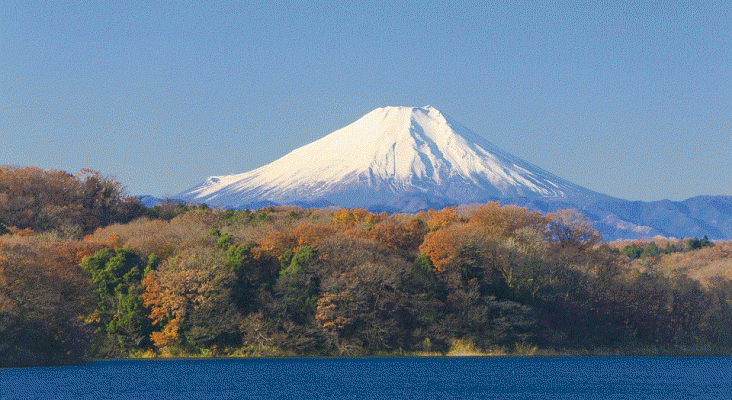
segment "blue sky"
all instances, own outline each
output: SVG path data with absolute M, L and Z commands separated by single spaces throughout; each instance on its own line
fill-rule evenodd
M 505 150 L 562 177 L 593 190 L 632 200 L 682 199 L 703 194 L 732 195 L 732 5 L 729 1 L 667 2 L 426 2 L 270 2 L 46 2 L 6 1 L 0 10 L 0 164 L 29 165 L 75 172 L 82 168 L 93 168 L 124 183 L 130 194 L 173 195 L 199 183 L 209 176 L 244 172 L 265 164 L 350 123 L 375 108 L 388 105 L 433 106 Z

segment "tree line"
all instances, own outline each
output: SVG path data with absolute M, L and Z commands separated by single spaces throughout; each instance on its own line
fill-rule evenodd
M 279 356 L 283 355 L 354 356 L 400 354 L 447 354 L 464 344 L 478 352 L 539 350 L 583 354 L 705 351 L 714 354 L 728 352 L 732 339 L 732 276 L 722 273 L 702 282 L 676 270 L 670 272 L 646 263 L 642 269 L 624 247 L 608 246 L 581 213 L 568 209 L 544 215 L 523 208 L 492 203 L 407 214 L 372 213 L 362 209 L 303 209 L 295 207 L 270 207 L 257 210 L 213 210 L 204 206 L 171 205 L 148 209 L 125 197 L 122 185 L 93 171 L 74 175 L 52 171 L 12 169 L 0 173 L 0 217 L 6 230 L 0 237 L 0 366 L 76 363 L 88 358 L 162 356 Z M 58 199 L 60 188 L 71 188 L 62 201 Z M 20 175 L 35 177 L 24 182 Z

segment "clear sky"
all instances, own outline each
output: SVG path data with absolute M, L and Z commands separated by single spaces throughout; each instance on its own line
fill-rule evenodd
M 208 176 L 247 172 L 350 123 L 375 108 L 390 105 L 433 106 L 505 150 L 562 177 L 593 190 L 631 200 L 683 199 L 702 194 L 732 195 L 732 1 L 570 1 L 441 2 L 407 1 L 322 2 L 310 1 L 162 2 L 84 1 L 76 2 L 4 1 L 0 9 L 0 164 L 30 165 L 73 172 L 89 167 L 121 181 L 131 194 L 172 195 L 202 182 Z

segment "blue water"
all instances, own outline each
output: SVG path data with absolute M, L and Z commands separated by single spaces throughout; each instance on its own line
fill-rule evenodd
M 87 366 L 14 369 L 0 369 L 0 399 L 272 399 L 587 399 L 732 399 L 732 358 L 681 358 L 620 357 L 616 358 L 397 358 L 375 359 L 250 359 L 102 361 Z

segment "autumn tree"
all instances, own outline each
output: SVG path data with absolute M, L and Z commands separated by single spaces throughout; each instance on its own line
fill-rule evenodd
M 336 345 L 340 352 L 348 354 L 358 353 L 358 349 L 372 351 L 382 351 L 408 347 L 414 318 L 406 307 L 406 294 L 401 291 L 401 277 L 407 267 L 406 262 L 395 265 L 367 264 L 360 265 L 342 274 L 331 277 L 324 284 L 324 295 L 318 300 L 315 318 L 322 328 L 333 335 Z
M 415 250 L 422 244 L 427 230 L 427 225 L 421 219 L 411 218 L 403 223 L 396 218 L 392 217 L 378 224 L 371 230 L 367 236 L 394 249 L 398 249 L 406 251 L 411 251 Z
M 501 206 L 496 201 L 485 204 L 471 207 L 468 211 L 469 220 L 470 224 L 475 224 L 480 226 L 485 230 L 487 235 L 496 238 L 503 238 L 511 236 L 518 230 L 524 228 L 528 228 L 540 232 L 544 232 L 546 225 L 546 219 L 538 212 L 530 212 L 525 208 L 512 205 Z
M 526 300 L 536 298 L 551 269 L 547 264 L 547 254 L 548 246 L 542 234 L 530 227 L 524 227 L 514 232 L 512 236 L 503 240 L 495 249 L 493 259 L 495 269 L 500 272 L 504 282 L 514 293 L 514 297 Z
M 99 229 L 92 234 L 85 237 L 85 242 L 105 244 L 112 247 L 128 246 L 137 252 L 144 258 L 153 253 L 164 259 L 176 253 L 177 250 L 188 247 L 201 247 L 213 246 L 218 238 L 210 234 L 212 226 L 220 220 L 214 213 L 198 210 L 192 210 L 184 214 L 176 217 L 169 221 L 141 218 L 125 224 L 116 223 Z
M 500 299 L 493 295 L 481 293 L 480 283 L 474 280 L 462 287 L 454 289 L 448 294 L 445 307 L 445 315 L 429 329 L 431 336 L 442 342 L 447 342 L 455 338 L 469 341 L 476 344 L 480 349 L 486 350 L 495 345 L 510 346 L 520 342 L 530 342 L 535 334 L 534 329 L 537 324 L 537 314 L 534 308 L 510 300 Z
M 587 248 L 599 242 L 601 238 L 591 221 L 577 210 L 562 210 L 547 214 L 549 234 L 550 239 L 559 244 L 561 248 L 570 247 Z
M 263 238 L 260 245 L 261 249 L 268 252 L 279 258 L 286 250 L 296 251 L 298 247 L 307 245 L 310 246 L 316 246 L 325 238 L 336 233 L 332 227 L 326 226 L 320 226 L 307 223 L 298 225 L 294 228 L 274 231 Z
M 455 261 L 459 253 L 460 247 L 460 241 L 462 234 L 461 230 L 451 229 L 443 229 L 431 232 L 426 236 L 424 241 L 419 250 L 429 258 L 436 271 L 440 272 L 445 270 L 451 264 Z
M 0 219 L 8 225 L 40 231 L 58 231 L 68 236 L 79 236 L 84 233 L 88 233 L 100 226 L 105 226 L 115 221 L 126 222 L 145 214 L 145 209 L 134 199 L 125 197 L 124 188 L 120 183 L 91 170 L 83 170 L 78 174 L 74 175 L 61 171 L 52 170 L 48 171 L 31 167 L 22 168 L 0 167 Z
M 19 366 L 62 365 L 82 362 L 90 353 L 94 335 L 92 329 L 83 322 L 83 315 L 91 311 L 94 307 L 87 299 L 91 288 L 87 285 L 85 274 L 78 268 L 75 245 L 60 246 L 39 242 L 32 238 L 16 238 L 0 242 L 0 367 Z
M 457 207 L 447 207 L 440 210 L 428 210 L 428 228 L 430 232 L 445 228 L 456 222 L 460 220 Z
M 159 330 L 151 333 L 151 340 L 156 347 L 179 345 L 188 346 L 193 350 L 214 346 L 234 345 L 240 342 L 239 330 L 242 316 L 236 304 L 233 293 L 237 279 L 234 271 L 226 262 L 222 250 L 211 247 L 194 247 L 183 250 L 176 255 L 163 261 L 158 269 L 143 280 L 146 290 L 143 295 L 144 305 L 150 308 L 150 317 Z

